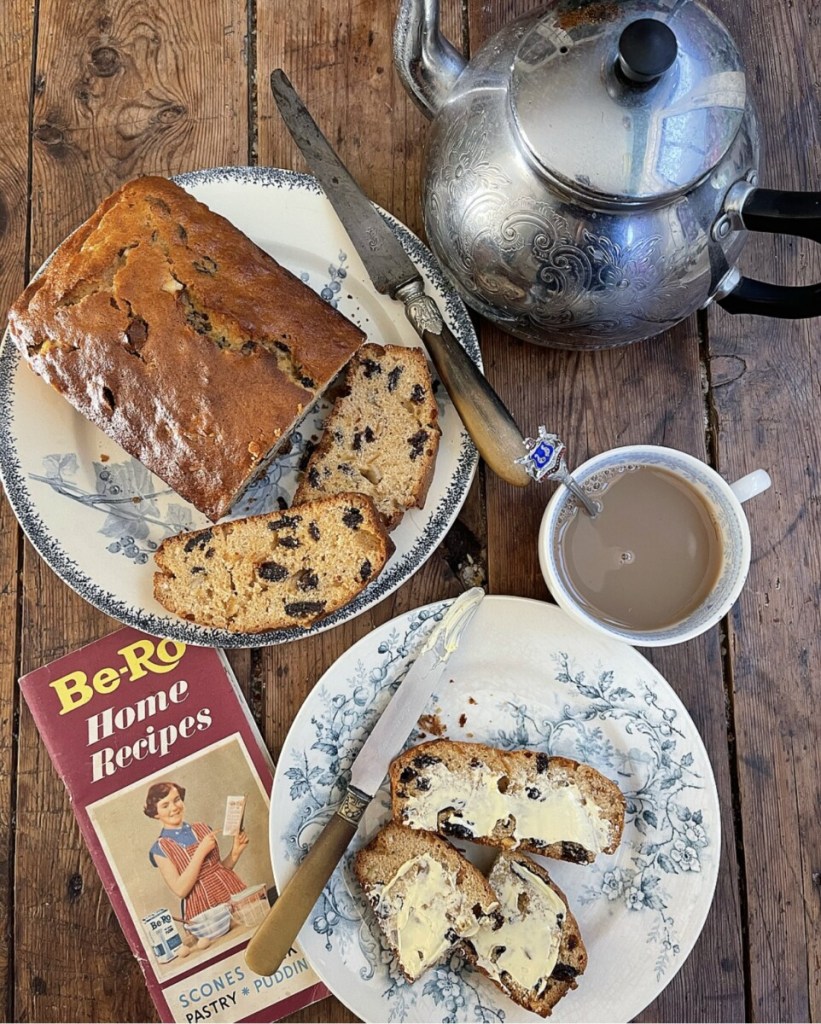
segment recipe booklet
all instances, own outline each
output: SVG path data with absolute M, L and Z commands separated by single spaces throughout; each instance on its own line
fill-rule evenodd
M 277 897 L 270 858 L 268 830 L 273 764 L 223 651 L 153 637 L 131 628 L 123 628 L 21 678 L 20 686 L 50 755 L 69 792 L 79 825 L 126 937 L 141 966 L 161 1019 L 168 1022 L 274 1021 L 328 995 L 299 948 L 294 946 L 274 976 L 259 976 L 245 964 L 244 948 Z

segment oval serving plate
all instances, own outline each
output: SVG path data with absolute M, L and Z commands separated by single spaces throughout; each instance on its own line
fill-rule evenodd
M 681 967 L 700 934 L 713 897 L 719 865 L 720 823 L 717 792 L 709 759 L 695 725 L 669 684 L 637 650 L 582 628 L 555 605 L 514 597 L 487 596 L 448 666 L 420 722 L 451 739 L 486 743 L 504 749 L 531 748 L 589 763 L 618 783 L 626 799 L 625 829 L 619 849 L 585 866 L 540 858 L 567 897 L 589 954 L 588 969 L 552 1012 L 551 1022 L 629 1021 L 657 997 Z M 444 601 L 410 611 L 372 631 L 342 655 L 314 687 L 292 725 L 279 758 L 271 797 L 270 844 L 276 884 L 281 889 L 344 794 L 352 761 L 411 664 L 419 644 L 449 605 Z M 352 857 L 391 816 L 385 785 L 365 813 L 357 835 L 298 936 L 299 944 L 328 988 L 363 1021 L 541 1021 L 539 1017 L 518 1007 L 484 976 L 465 967 L 458 954 L 427 971 L 411 986 L 398 970 L 351 870 Z M 479 867 L 488 867 L 489 848 L 455 842 Z M 407 745 L 433 737 L 415 730 Z
M 479 458 L 443 386 L 437 390 L 442 437 L 433 480 L 423 509 L 410 509 L 392 535 L 396 550 L 382 573 L 356 599 L 307 630 L 297 627 L 252 635 L 197 626 L 167 612 L 153 599 L 153 553 L 163 539 L 180 531 L 206 527 L 209 521 L 83 417 L 25 365 L 6 332 L 0 354 L 0 471 L 12 508 L 33 546 L 59 577 L 93 605 L 118 620 L 152 634 L 188 643 L 226 647 L 255 647 L 276 644 L 324 631 L 365 611 L 404 583 L 431 555 L 461 509 Z M 323 191 L 311 176 L 286 170 L 238 167 L 205 170 L 177 176 L 176 181 L 212 209 L 222 214 L 361 328 L 372 342 L 420 347 L 421 343 L 399 303 L 377 293 Z M 227 518 L 278 510 L 291 504 L 306 443 L 319 437 L 330 405 L 322 400 L 292 435 L 292 446 L 240 500 Z M 476 335 L 465 306 L 447 283 L 431 252 L 400 221 L 380 211 L 423 276 L 427 290 L 437 301 L 450 328 L 480 369 L 481 357 Z

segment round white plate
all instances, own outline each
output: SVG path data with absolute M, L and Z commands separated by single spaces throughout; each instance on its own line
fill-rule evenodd
M 209 521 L 83 417 L 24 364 L 7 334 L 0 355 L 0 470 L 11 505 L 31 543 L 59 577 L 99 609 L 133 627 L 188 643 L 230 647 L 270 645 L 320 632 L 360 614 L 404 583 L 430 556 L 454 520 L 466 496 L 479 457 L 443 387 L 437 389 L 442 436 L 434 476 L 424 509 L 411 509 L 391 535 L 397 549 L 382 573 L 351 603 L 308 630 L 299 627 L 250 635 L 199 627 L 169 613 L 153 599 L 153 553 L 165 536 L 209 525 Z M 311 176 L 283 170 L 239 167 L 214 169 L 182 175 L 175 180 L 214 210 L 223 215 L 365 331 L 372 342 L 421 346 L 401 304 L 377 293 L 325 195 Z M 292 447 L 232 510 L 229 519 L 288 506 L 296 488 L 300 461 L 309 438 L 319 438 L 329 405 L 321 402 L 292 437 Z M 429 250 L 402 224 L 380 211 L 422 274 L 429 294 L 436 299 L 450 328 L 481 369 L 481 357 L 476 334 L 464 305 L 448 284 Z
M 551 1021 L 629 1021 L 658 995 L 682 965 L 702 929 L 713 896 L 719 863 L 720 824 L 717 794 L 709 760 L 695 725 L 671 687 L 636 650 L 583 629 L 554 605 L 512 597 L 486 597 L 426 709 L 451 739 L 487 743 L 502 748 L 534 748 L 588 762 L 619 784 L 628 802 L 623 840 L 616 853 L 585 866 L 539 858 L 567 896 L 590 956 L 587 971 L 554 1011 Z M 374 630 L 341 656 L 314 688 L 293 723 L 278 763 L 271 799 L 271 852 L 277 886 L 282 888 L 343 795 L 353 758 L 409 666 L 420 641 L 448 607 L 445 601 L 411 611 Z M 405 982 L 384 944 L 350 868 L 352 857 L 390 816 L 386 785 L 368 809 L 353 843 L 298 937 L 316 972 L 336 996 L 364 1021 L 537 1021 L 542 1019 L 516 1006 L 484 976 L 463 966 L 458 956 L 428 971 L 413 986 Z M 487 864 L 488 849 L 462 842 L 455 844 L 479 864 Z

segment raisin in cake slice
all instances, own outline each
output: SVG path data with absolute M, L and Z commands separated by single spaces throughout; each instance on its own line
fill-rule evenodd
M 569 909 L 565 895 L 553 882 L 545 869 L 526 855 L 501 851 L 491 870 L 488 880 L 500 903 L 501 927 L 491 927 L 484 922 L 476 934 L 464 943 L 475 956 L 475 966 L 490 978 L 519 1005 L 544 1017 L 549 1016 L 556 1003 L 569 991 L 577 987 L 576 979 L 587 967 L 587 953 L 576 921 Z
M 154 596 L 170 612 L 199 624 L 231 631 L 252 633 L 298 625 L 307 626 L 350 602 L 382 570 L 394 547 L 371 499 L 355 492 L 327 497 L 290 510 L 231 521 L 191 533 L 180 534 L 164 541 L 155 554 Z
M 617 785 L 589 765 L 531 750 L 503 751 L 481 744 L 436 740 L 410 749 L 393 761 L 390 768 L 393 816 L 397 821 L 408 826 L 507 849 L 520 849 L 578 863 L 592 862 L 599 853 L 613 853 L 620 841 L 624 823 L 625 801 Z
M 476 935 L 482 922 L 497 923 L 498 900 L 484 876 L 451 845 L 436 835 L 409 829 L 390 821 L 366 847 L 359 851 L 354 860 L 354 872 L 375 912 L 376 920 L 408 981 L 413 982 L 426 970 L 442 960 L 461 939 Z
M 367 344 L 360 349 L 348 365 L 344 390 L 329 414 L 322 439 L 310 459 L 294 499 L 295 505 L 319 495 L 354 490 L 371 496 L 390 530 L 397 525 L 408 508 L 423 507 L 434 471 L 440 436 L 437 407 L 426 357 L 422 349 L 391 345 Z

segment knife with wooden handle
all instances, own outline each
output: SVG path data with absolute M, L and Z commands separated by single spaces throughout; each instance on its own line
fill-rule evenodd
M 454 600 L 425 641 L 415 661 L 372 730 L 353 763 L 350 783 L 342 801 L 254 934 L 246 948 L 245 959 L 251 970 L 260 975 L 274 974 L 287 954 L 306 919 L 355 834 L 363 814 L 382 782 L 392 759 L 398 754 L 425 707 L 462 635 L 484 596 L 482 588 L 473 588 Z
M 271 74 L 271 89 L 283 120 L 334 209 L 361 259 L 377 291 L 403 303 L 407 317 L 425 344 L 440 378 L 480 454 L 490 468 L 505 481 L 516 486 L 526 486 L 533 477 L 524 463 L 526 444 L 518 426 L 498 395 L 448 328 L 436 303 L 426 292 L 422 277 L 391 229 L 359 187 L 316 124 L 283 71 L 278 69 Z

